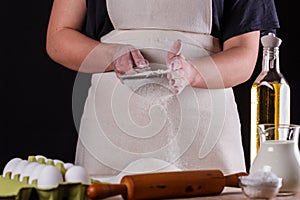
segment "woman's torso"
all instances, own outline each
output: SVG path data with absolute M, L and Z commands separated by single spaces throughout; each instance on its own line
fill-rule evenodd
M 208 90 L 198 88 L 186 87 L 183 92 L 178 95 L 173 95 L 168 89 L 168 82 L 160 79 L 150 79 L 138 81 L 132 80 L 137 87 L 130 89 L 127 84 L 121 84 L 113 72 L 93 74 L 92 83 L 86 103 L 80 129 L 80 139 L 77 154 L 77 161 L 88 168 L 93 173 L 113 173 L 113 170 L 121 171 L 127 166 L 141 159 L 145 160 L 157 159 L 166 163 L 172 164 L 181 169 L 193 169 L 220 168 L 226 173 L 244 170 L 244 161 L 241 140 L 239 119 L 236 106 L 231 88 L 227 89 Z M 171 11 L 156 15 L 157 18 L 151 18 L 154 12 L 161 12 L 161 7 L 167 7 L 171 1 L 164 1 L 158 6 L 153 6 L 151 10 L 145 14 L 143 10 L 144 4 L 160 0 L 110 0 L 107 4 L 108 13 L 115 29 L 102 37 L 101 41 L 107 43 L 122 43 L 131 44 L 141 49 L 142 53 L 147 53 L 154 59 L 149 59 L 150 63 L 158 62 L 157 58 L 162 57 L 160 64 L 164 64 L 165 55 L 160 53 L 170 49 L 173 42 L 180 38 L 183 42 L 183 48 L 182 52 L 187 58 L 207 56 L 220 50 L 219 45 L 210 34 L 212 22 L 212 7 L 211 0 L 191 0 L 188 9 L 182 5 L 170 6 L 165 9 Z M 192 20 L 175 20 L 181 17 L 175 15 L 179 9 L 183 16 L 191 16 Z M 143 2 L 137 7 L 132 6 L 137 2 Z M 202 12 L 195 8 L 202 7 Z M 133 20 L 138 17 L 143 20 Z M 168 21 L 169 17 L 176 19 Z M 123 8 L 128 12 L 122 13 Z M 181 0 L 176 0 L 176 2 L 184 2 Z M 234 142 L 229 138 L 235 138 Z
M 275 28 L 279 28 L 279 22 L 276 11 L 275 5 L 273 0 L 263 0 L 259 1 L 253 0 L 212 0 L 212 19 L 211 34 L 220 40 L 221 44 L 229 38 L 248 31 L 261 30 L 263 35 L 269 32 L 276 32 Z M 106 2 L 105 0 L 86 0 L 87 4 L 87 16 L 85 26 L 85 31 L 87 35 L 95 39 L 100 39 L 100 37 L 106 34 L 113 29 L 114 29 L 107 13 Z M 269 10 L 269 12 L 263 11 L 266 6 Z

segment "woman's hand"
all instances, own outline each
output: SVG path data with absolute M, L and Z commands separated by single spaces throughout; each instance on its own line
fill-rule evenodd
M 178 41 L 175 41 L 171 50 L 168 54 L 167 59 L 167 65 L 170 70 L 170 73 L 168 74 L 169 84 L 175 94 L 179 94 L 187 85 L 191 85 L 193 81 L 194 77 L 197 73 L 197 71 L 187 59 L 180 53 L 181 51 L 181 45 L 182 45 L 180 40 L 176 40 Z
M 111 64 L 110 68 L 113 68 L 118 78 L 123 75 L 126 74 L 133 74 L 137 73 L 142 72 L 149 69 L 149 65 L 148 61 L 144 58 L 140 51 L 132 46 L 128 45 L 119 45 L 119 47 L 117 47 L 112 59 L 113 61 Z

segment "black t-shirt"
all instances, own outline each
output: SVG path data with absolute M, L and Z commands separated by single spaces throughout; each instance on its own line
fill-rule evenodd
M 234 36 L 256 30 L 261 30 L 261 34 L 264 35 L 270 32 L 276 33 L 274 32 L 280 27 L 275 5 L 274 0 L 212 0 L 213 12 L 213 18 L 211 34 L 220 40 L 221 44 L 228 39 Z M 99 40 L 101 36 L 114 29 L 109 18 L 106 7 L 106 0 L 86 0 L 87 4 L 87 13 L 85 31 L 87 35 L 95 39 Z

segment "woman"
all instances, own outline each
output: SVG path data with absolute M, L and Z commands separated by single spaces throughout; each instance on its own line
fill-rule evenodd
M 246 81 L 250 78 L 256 63 L 260 36 L 270 32 L 275 32 L 279 25 L 274 2 L 269 0 L 192 0 L 188 2 L 181 0 L 69 0 L 54 0 L 47 33 L 47 52 L 52 59 L 70 69 L 86 73 L 93 73 L 89 91 L 80 125 L 76 159 L 76 163 L 86 167 L 90 174 L 105 175 L 115 175 L 123 171 L 132 172 L 143 171 L 202 169 L 217 168 L 228 174 L 245 170 L 239 118 L 232 90 L 233 87 Z M 149 72 L 149 69 L 167 72 L 167 78 L 123 79 L 123 75 L 132 75 Z

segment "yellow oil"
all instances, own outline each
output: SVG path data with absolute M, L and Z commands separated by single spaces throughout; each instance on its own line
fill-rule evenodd
M 251 90 L 251 124 L 250 147 L 250 158 L 252 163 L 258 151 L 260 142 L 258 130 L 257 125 L 262 123 L 285 124 L 290 124 L 290 90 L 289 86 L 286 82 L 282 83 L 276 82 L 268 82 L 264 81 L 262 82 L 253 84 Z M 274 137 L 275 141 L 277 139 L 278 135 L 275 134 Z

